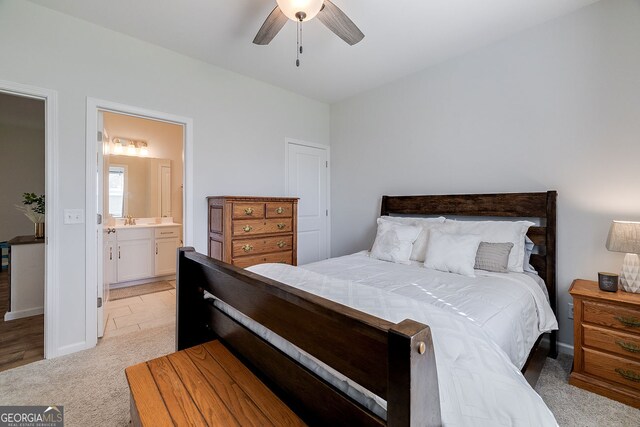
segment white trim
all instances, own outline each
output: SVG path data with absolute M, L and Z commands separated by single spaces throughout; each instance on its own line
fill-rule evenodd
M 284 142 L 285 158 L 285 194 L 289 197 L 289 145 L 297 145 L 326 150 L 328 163 L 327 170 L 327 187 L 326 191 L 328 216 L 327 217 L 327 231 L 326 240 L 327 244 L 326 253 L 326 258 L 331 258 L 331 220 L 332 216 L 331 201 L 331 168 L 332 164 L 330 146 L 328 145 L 311 142 L 290 138 L 286 137 Z
M 97 345 L 97 268 L 97 248 L 95 237 L 98 230 L 97 219 L 97 202 L 95 189 L 97 185 L 96 139 L 98 130 L 97 123 L 98 110 L 105 111 L 182 125 L 184 130 L 183 160 L 184 164 L 183 177 L 183 224 L 184 246 L 193 246 L 193 218 L 193 119 L 133 106 L 87 97 L 86 138 L 86 257 L 86 295 L 85 338 L 84 347 L 76 344 L 69 353 Z
M 572 345 L 560 342 L 557 342 L 558 349 L 559 353 L 573 356 L 574 352 L 574 346 Z
M 9 321 L 17 319 L 29 317 L 39 315 L 44 313 L 44 307 L 37 307 L 23 310 L 15 311 L 9 311 L 5 313 L 4 318 L 4 322 Z
M 18 96 L 44 100 L 45 104 L 45 172 L 46 186 L 45 190 L 46 202 L 46 244 L 45 267 L 44 300 L 44 358 L 52 358 L 58 356 L 59 294 L 58 267 L 59 244 L 58 233 L 58 209 L 59 203 L 58 180 L 58 115 L 57 92 L 53 90 L 1 80 L 0 81 L 0 92 L 7 93 Z

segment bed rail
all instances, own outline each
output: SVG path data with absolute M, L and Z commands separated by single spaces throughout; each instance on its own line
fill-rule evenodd
M 429 326 L 410 320 L 395 324 L 230 265 L 212 259 L 198 253 L 192 248 L 182 248 L 178 250 L 176 346 L 180 350 L 217 338 L 221 340 L 310 425 L 410 426 L 423 425 L 435 426 L 441 424 L 439 393 L 434 351 Z M 327 383 L 203 298 L 205 291 L 244 314 L 387 401 L 387 420 L 382 419 Z

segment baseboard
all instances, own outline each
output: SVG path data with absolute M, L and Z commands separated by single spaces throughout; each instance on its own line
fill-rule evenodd
M 64 346 L 58 348 L 53 357 L 58 357 L 84 350 L 94 347 L 95 346 L 87 345 L 87 342 L 83 341 L 82 342 L 71 344 Z
M 557 344 L 559 353 L 573 356 L 574 352 L 574 346 L 565 343 L 559 342 Z
M 5 313 L 4 322 L 18 319 L 23 318 L 39 315 L 44 313 L 44 307 L 37 307 L 29 309 L 17 311 L 9 311 Z
M 173 275 L 161 276 L 137 280 L 126 282 L 114 283 L 109 285 L 109 289 L 115 289 L 134 286 L 162 281 L 168 280 L 167 281 L 176 279 L 176 275 L 174 273 Z

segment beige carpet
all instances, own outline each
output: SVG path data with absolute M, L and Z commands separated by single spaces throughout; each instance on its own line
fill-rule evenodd
M 123 370 L 128 366 L 172 352 L 174 348 L 174 325 L 168 325 L 102 340 L 96 348 L 51 360 L 45 360 L 0 373 L 0 405 L 17 404 L 64 405 L 66 426 L 127 426 L 129 421 L 129 393 Z M 561 426 L 640 426 L 640 411 L 608 399 L 568 385 L 566 381 L 571 365 L 571 358 L 562 355 L 558 360 L 548 359 L 536 388 L 553 412 Z
M 144 284 L 113 289 L 109 293 L 109 301 L 114 301 L 127 298 L 170 290 L 175 288 L 175 281 L 165 281 L 161 281 Z

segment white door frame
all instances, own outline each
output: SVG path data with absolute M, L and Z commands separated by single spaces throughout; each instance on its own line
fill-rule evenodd
M 284 142 L 285 160 L 285 194 L 289 197 L 289 145 L 295 145 L 304 146 L 319 149 L 326 150 L 328 162 L 327 171 L 327 180 L 326 195 L 328 215 L 327 216 L 327 231 L 326 240 L 327 244 L 326 251 L 326 257 L 331 259 L 331 219 L 332 215 L 330 194 L 331 192 L 331 165 L 330 146 L 322 144 L 290 138 L 286 137 Z
M 58 312 L 59 304 L 58 257 L 59 253 L 58 246 L 58 209 L 59 203 L 58 180 L 58 119 L 57 92 L 53 90 L 1 80 L 0 81 L 0 92 L 12 95 L 43 100 L 45 104 L 45 175 L 46 185 L 45 189 L 46 211 L 45 217 L 46 227 L 45 253 L 44 312 L 44 358 L 52 358 L 58 356 Z
M 184 246 L 193 246 L 193 120 L 189 118 L 109 101 L 88 97 L 87 101 L 86 152 L 86 295 L 86 326 L 85 331 L 87 348 L 95 346 L 97 342 L 97 281 L 103 278 L 98 278 L 97 253 L 98 253 L 96 236 L 100 226 L 97 223 L 97 197 L 96 193 L 98 172 L 96 159 L 97 139 L 97 119 L 99 110 L 181 125 L 184 127 L 183 164 L 183 226 Z

